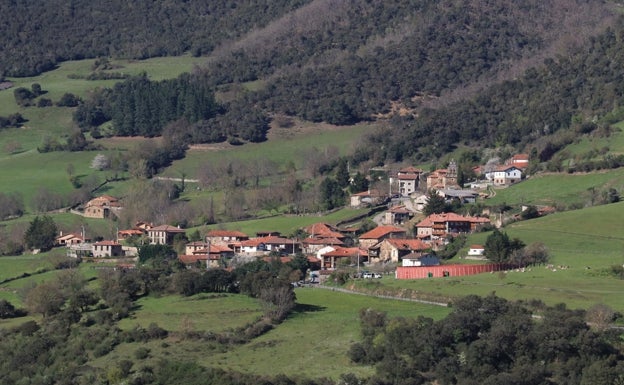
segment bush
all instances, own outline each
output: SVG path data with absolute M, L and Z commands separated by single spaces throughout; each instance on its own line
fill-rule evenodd
M 135 358 L 140 359 L 144 359 L 148 358 L 150 351 L 148 348 L 141 347 L 137 349 L 134 354 Z
M 616 277 L 620 279 L 624 279 L 624 266 L 618 265 L 612 265 L 610 268 L 610 273 Z

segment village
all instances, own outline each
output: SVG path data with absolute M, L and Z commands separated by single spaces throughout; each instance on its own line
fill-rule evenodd
M 404 167 L 388 179 L 390 187 L 387 193 L 371 190 L 351 194 L 349 203 L 351 207 L 381 207 L 386 209 L 375 215 L 374 220 L 377 226 L 366 232 L 348 223 L 337 225 L 320 222 L 299 229 L 296 236 L 287 237 L 275 231 L 262 231 L 252 235 L 233 230 L 211 229 L 201 236 L 198 231 L 190 237 L 186 230 L 178 226 L 138 222 L 131 228 L 117 230 L 116 239 L 91 240 L 84 232 L 62 233 L 56 238 L 56 245 L 67 249 L 67 256 L 75 258 L 86 258 L 90 261 L 117 263 L 118 267 L 131 268 L 136 265 L 136 258 L 141 245 L 167 245 L 176 247 L 179 262 L 189 267 L 212 268 L 228 268 L 258 259 L 270 260 L 275 257 L 285 264 L 298 254 L 306 256 L 310 266 L 308 279 L 315 277 L 322 279 L 336 269 L 350 267 L 357 269 L 356 277 L 370 278 L 381 276 L 367 271 L 372 268 L 377 272 L 394 273 L 396 278 L 404 279 L 440 277 L 473 274 L 507 268 L 501 264 L 463 265 L 454 266 L 442 263 L 436 252 L 441 250 L 456 236 L 480 231 L 501 224 L 491 222 L 488 211 L 479 216 L 462 215 L 452 212 L 433 213 L 424 217 L 422 213 L 428 201 L 428 192 L 434 192 L 447 202 L 472 203 L 487 196 L 493 187 L 500 188 L 510 186 L 521 181 L 528 162 L 527 154 L 517 154 L 503 165 L 492 167 L 481 167 L 476 170 L 483 178 L 476 183 L 470 183 L 470 189 L 462 188 L 457 184 L 457 163 L 452 159 L 446 168 L 427 173 L 416 167 Z M 90 218 L 111 218 L 124 209 L 121 199 L 108 195 L 100 195 L 72 212 Z M 487 261 L 483 245 L 470 245 L 464 258 Z M 393 185 L 399 192 L 391 194 Z

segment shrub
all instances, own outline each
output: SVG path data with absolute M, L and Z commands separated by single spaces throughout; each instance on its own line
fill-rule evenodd
M 148 348 L 141 347 L 137 349 L 134 354 L 135 358 L 140 359 L 144 359 L 148 358 L 150 351 Z

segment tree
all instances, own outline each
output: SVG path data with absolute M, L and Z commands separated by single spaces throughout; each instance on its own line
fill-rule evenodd
M 65 93 L 57 103 L 57 106 L 62 107 L 75 107 L 79 105 L 81 101 L 80 98 L 75 95 L 71 93 Z
M 602 331 L 607 329 L 614 320 L 616 314 L 614 310 L 605 304 L 600 303 L 593 306 L 586 311 L 585 320 L 594 328 Z
M 497 228 L 487 238 L 484 246 L 485 254 L 490 261 L 497 262 L 511 262 L 511 257 L 514 251 L 520 250 L 524 247 L 524 243 L 515 237 L 512 241 L 505 232 L 500 232 Z
M 549 252 L 546 246 L 541 242 L 535 242 L 530 244 L 523 249 L 525 258 L 523 262 L 530 265 L 541 264 L 547 263 L 550 257 Z
M 531 219 L 539 217 L 539 213 L 535 205 L 529 205 L 521 214 L 521 218 L 525 220 Z
M 337 182 L 333 179 L 328 177 L 322 181 L 320 186 L 321 202 L 325 209 L 330 210 L 337 207 L 344 205 L 345 196 L 344 192 Z
M 294 258 L 288 264 L 291 268 L 300 272 L 302 277 L 305 277 L 305 275 L 310 266 L 310 263 L 307 257 L 303 254 L 299 252 L 294 256 Z
M 90 167 L 96 170 L 101 171 L 109 168 L 110 166 L 110 161 L 108 157 L 106 155 L 102 154 L 97 154 L 93 159 Z
M 45 251 L 51 249 L 54 245 L 56 236 L 58 232 L 57 227 L 54 221 L 50 216 L 45 215 L 41 217 L 36 216 L 29 226 L 24 237 L 24 241 L 29 248 L 34 249 L 38 249 Z
M 338 163 L 337 169 L 336 172 L 336 181 L 341 188 L 344 188 L 348 186 L 350 181 L 350 174 L 349 176 L 347 161 L 343 158 L 341 158 Z
M 361 173 L 358 171 L 354 177 L 352 182 L 350 186 L 350 191 L 353 193 L 357 193 L 365 191 L 367 191 L 369 187 L 369 182 L 367 178 Z
M 449 210 L 449 206 L 446 202 L 444 198 L 438 194 L 436 190 L 431 189 L 427 195 L 427 202 L 423 209 L 423 213 L 427 216 L 434 214 L 444 213 Z
M 29 106 L 31 102 L 36 96 L 35 94 L 26 88 L 22 87 L 21 87 L 14 89 L 14 97 L 17 104 L 22 107 Z
M 172 260 L 178 257 L 171 245 L 153 244 L 155 245 L 145 245 L 140 248 L 138 254 L 138 259 L 140 263 L 145 263 L 150 260 L 154 261 L 157 260 Z
M 39 96 L 45 93 L 42 89 L 40 84 L 38 83 L 34 83 L 31 85 L 31 89 L 32 93 L 36 96 Z
M 45 282 L 47 283 L 42 283 L 28 290 L 24 302 L 29 311 L 41 314 L 44 318 L 59 313 L 61 310 L 66 298 L 62 290 L 56 282 Z
M 2 319 L 11 318 L 15 316 L 16 312 L 16 310 L 14 306 L 8 301 L 4 299 L 0 299 L 0 319 Z

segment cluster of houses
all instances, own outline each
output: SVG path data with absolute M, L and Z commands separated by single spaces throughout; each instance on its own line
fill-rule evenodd
M 382 225 L 357 236 L 354 228 L 341 228 L 325 223 L 316 223 L 302 229 L 303 238 L 287 238 L 276 232 L 261 232 L 252 237 L 239 231 L 225 230 L 210 230 L 202 241 L 186 242 L 184 253 L 179 255 L 179 260 L 186 265 L 201 265 L 209 268 L 227 266 L 227 262 L 235 257 L 258 258 L 277 253 L 285 262 L 298 252 L 307 255 L 312 265 L 321 270 L 331 270 L 343 265 L 379 263 L 392 263 L 402 266 L 436 266 L 440 262 L 429 252 L 443 247 L 449 236 L 477 231 L 491 222 L 488 218 L 464 216 L 453 213 L 432 214 L 415 224 L 412 238 L 403 226 L 413 222 L 413 216 L 427 204 L 426 195 L 420 194 L 425 184 L 427 190 L 434 190 L 448 200 L 458 200 L 464 203 L 474 203 L 479 196 L 478 192 L 461 188 L 458 184 L 458 170 L 456 162 L 452 160 L 446 168 L 426 173 L 421 169 L 413 167 L 401 168 L 390 181 L 397 191 L 389 195 L 411 196 L 409 203 L 390 207 L 383 215 Z M 119 231 L 115 240 L 100 240 L 94 243 L 82 233 L 60 234 L 56 241 L 58 246 L 66 246 L 70 257 L 114 258 L 135 257 L 138 249 L 124 244 L 129 237 L 137 237 L 150 244 L 171 244 L 185 234 L 185 230 L 175 226 L 166 225 L 154 226 L 140 221 L 133 228 Z M 518 154 L 509 159 L 505 165 L 475 167 L 475 173 L 483 176 L 490 185 L 506 186 L 519 182 L 523 177 L 522 172 L 528 167 L 529 159 L 526 154 Z M 108 218 L 122 208 L 118 198 L 104 195 L 93 199 L 77 209 L 75 213 L 92 218 Z M 351 206 L 379 203 L 388 199 L 388 195 L 374 190 L 351 195 Z M 483 258 L 483 246 L 473 245 L 467 255 L 477 258 Z
M 448 200 L 458 199 L 463 203 L 474 203 L 480 194 L 476 191 L 461 188 L 458 183 L 458 164 L 452 159 L 447 168 L 435 170 L 426 174 L 422 169 L 411 166 L 400 169 L 395 175 L 389 178 L 390 188 L 390 195 L 409 196 L 414 197 L 419 211 L 426 203 L 426 195 L 418 192 L 434 190 Z M 523 173 L 529 165 L 529 156 L 525 154 L 516 154 L 507 160 L 504 165 L 492 164 L 474 167 L 473 171 L 485 183 L 476 183 L 472 185 L 490 185 L 498 187 L 509 186 L 519 182 L 524 178 Z M 371 190 L 353 194 L 349 203 L 353 207 L 358 207 L 364 204 L 371 204 L 380 203 L 387 195 L 383 192 Z
M 466 217 L 450 213 L 431 215 L 416 225 L 416 237 L 410 237 L 406 228 L 392 225 L 381 225 L 356 237 L 355 229 L 349 228 L 342 229 L 327 223 L 316 223 L 302 229 L 305 237 L 299 239 L 284 237 L 277 232 L 258 232 L 254 238 L 240 231 L 230 230 L 209 230 L 202 241 L 187 242 L 183 253 L 178 256 L 179 260 L 186 265 L 203 266 L 207 268 L 225 267 L 233 257 L 239 257 L 252 259 L 266 257 L 270 254 L 278 255 L 286 262 L 297 253 L 303 253 L 315 268 L 321 270 L 332 270 L 341 266 L 391 262 L 403 266 L 427 266 L 439 264 L 439 260 L 431 255 L 430 251 L 442 247 L 447 236 L 475 231 L 490 221 L 486 218 L 476 217 Z M 116 240 L 104 240 L 93 242 L 82 234 L 61 234 L 57 239 L 57 245 L 67 247 L 68 255 L 75 257 L 112 258 L 133 257 L 137 254 L 136 248 L 124 245 L 122 240 L 132 236 L 141 236 L 150 244 L 163 244 L 172 245 L 178 235 L 185 234 L 185 230 L 175 226 L 166 225 L 154 226 L 141 222 L 132 229 L 118 231 Z

